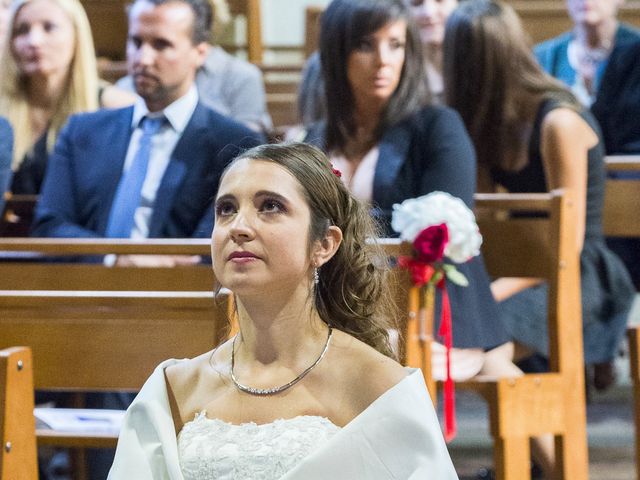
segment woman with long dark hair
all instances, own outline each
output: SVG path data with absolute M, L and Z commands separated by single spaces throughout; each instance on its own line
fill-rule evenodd
M 479 0 L 461 4 L 448 21 L 444 46 L 444 70 L 446 101 L 460 113 L 475 145 L 478 156 L 480 185 L 483 190 L 494 190 L 498 185 L 512 192 L 543 192 L 558 188 L 567 189 L 575 200 L 578 227 L 575 240 L 581 252 L 582 310 L 583 315 L 585 362 L 605 370 L 611 364 L 625 330 L 634 290 L 624 265 L 605 245 L 601 226 L 605 176 L 603 158 L 604 150 L 597 124 L 564 85 L 543 72 L 531 52 L 517 15 L 509 5 L 490 0 Z M 547 355 L 546 286 L 525 280 L 497 279 L 492 288 L 513 339 L 526 348 L 526 353 L 536 352 Z

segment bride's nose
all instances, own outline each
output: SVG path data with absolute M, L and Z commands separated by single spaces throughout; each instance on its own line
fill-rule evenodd
M 255 234 L 253 223 L 247 214 L 246 214 L 239 210 L 230 226 L 230 235 L 233 240 L 238 243 L 248 241 L 254 238 Z

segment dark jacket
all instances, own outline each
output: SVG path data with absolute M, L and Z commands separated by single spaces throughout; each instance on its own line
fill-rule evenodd
M 121 109 L 107 110 L 72 116 L 61 132 L 49 162 L 40 200 L 36 208 L 33 235 L 44 237 L 104 237 L 112 203 L 122 172 L 132 131 L 133 106 Z M 257 145 L 264 140 L 262 136 L 202 105 L 198 104 L 174 150 L 157 192 L 150 224 L 149 238 L 164 238 L 206 237 L 211 234 L 213 223 L 212 201 L 215 195 L 222 170 L 241 150 Z

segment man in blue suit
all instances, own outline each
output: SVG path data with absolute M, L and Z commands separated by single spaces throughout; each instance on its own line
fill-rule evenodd
M 156 238 L 205 237 L 210 235 L 212 227 L 211 205 L 222 170 L 238 152 L 262 142 L 263 136 L 201 105 L 194 81 L 197 70 L 205 60 L 212 14 L 208 0 L 135 0 L 129 10 L 129 27 L 127 47 L 128 66 L 139 98 L 133 107 L 72 116 L 61 133 L 49 163 L 33 228 L 33 235 L 45 237 L 87 237 Z

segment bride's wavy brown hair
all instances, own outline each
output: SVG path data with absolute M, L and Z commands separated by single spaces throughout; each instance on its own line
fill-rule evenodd
M 389 341 L 389 330 L 396 328 L 394 305 L 386 280 L 390 270 L 383 249 L 376 241 L 380 230 L 371 217 L 366 206 L 351 195 L 338 176 L 333 172 L 331 164 L 324 153 L 315 147 L 302 143 L 284 143 L 273 145 L 262 145 L 242 153 L 234 162 L 244 159 L 270 161 L 286 169 L 300 184 L 311 213 L 309 236 L 309 245 L 325 236 L 330 226 L 334 225 L 341 229 L 343 236 L 342 242 L 334 256 L 319 269 L 319 282 L 316 287 L 314 304 L 322 320 L 333 327 L 348 333 L 387 356 L 396 358 Z

